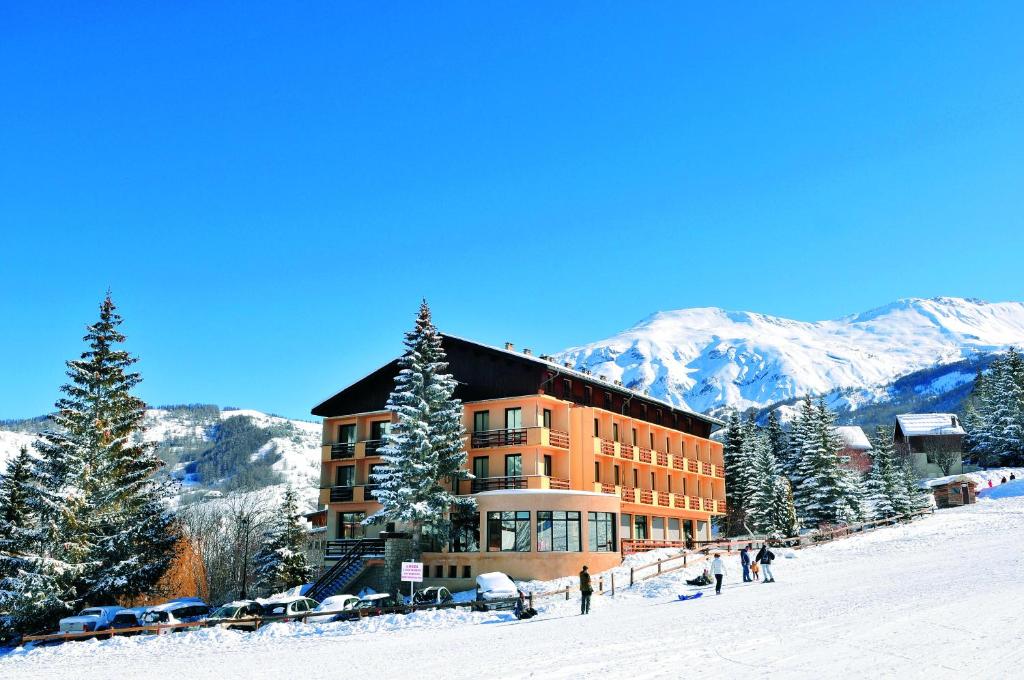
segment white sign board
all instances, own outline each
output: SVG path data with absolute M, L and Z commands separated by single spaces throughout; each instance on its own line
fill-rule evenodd
M 401 567 L 401 580 L 411 582 L 423 582 L 423 563 L 417 562 L 402 562 Z

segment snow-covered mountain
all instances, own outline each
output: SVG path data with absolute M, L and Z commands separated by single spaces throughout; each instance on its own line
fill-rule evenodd
M 188 405 L 149 409 L 146 414 L 146 439 L 156 443 L 158 454 L 167 462 L 173 477 L 180 482 L 180 495 L 200 498 L 230 490 L 274 487 L 279 491 L 291 484 L 310 508 L 315 508 L 319 480 L 321 427 L 318 423 L 289 419 L 253 410 L 223 409 L 210 405 Z M 8 460 L 23 446 L 31 447 L 46 422 L 42 419 L 0 423 L 0 470 L 4 469 Z
M 975 299 L 942 297 L 929 299 L 903 299 L 866 312 L 829 321 L 805 322 L 750 312 L 729 311 L 718 308 L 696 308 L 654 313 L 629 329 L 610 338 L 563 351 L 555 358 L 637 389 L 647 389 L 652 396 L 702 412 L 718 412 L 724 407 L 762 407 L 810 394 L 829 395 L 833 406 L 851 410 L 891 398 L 893 383 L 910 374 L 939 366 L 954 365 L 957 370 L 939 371 L 923 389 L 941 393 L 958 388 L 973 378 L 972 367 L 980 358 L 1011 346 L 1024 344 L 1024 302 L 989 303 Z

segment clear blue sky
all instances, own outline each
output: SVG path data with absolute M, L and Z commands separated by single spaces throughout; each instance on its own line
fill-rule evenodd
M 429 298 L 441 329 L 493 343 L 507 340 L 545 352 L 605 337 L 656 310 L 700 306 L 747 309 L 805 319 L 833 318 L 908 296 L 959 295 L 998 300 L 1023 299 L 1024 6 L 1020 3 L 762 3 L 710 11 L 705 3 L 581 3 L 577 5 L 465 3 L 425 8 L 416 3 L 245 3 L 109 3 L 4 3 L 0 15 L 0 418 L 46 413 L 107 286 L 112 289 L 145 379 L 140 394 L 151 403 L 210 402 L 305 416 L 313 404 L 397 354 L 421 295 Z

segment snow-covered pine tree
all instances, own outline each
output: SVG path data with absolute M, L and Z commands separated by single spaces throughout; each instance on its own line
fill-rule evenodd
M 0 473 L 0 612 L 10 612 L 22 608 L 22 600 L 33 597 L 34 593 L 26 591 L 25 573 L 31 573 L 38 567 L 30 560 L 36 551 L 39 538 L 37 524 L 28 502 L 33 495 L 31 471 L 32 461 L 27 449 L 23 446 L 16 457 L 10 461 L 5 472 Z M 4 616 L 0 617 L 0 638 L 16 631 L 15 622 Z
M 995 464 L 1002 465 L 1016 464 L 1024 459 L 1024 360 L 1016 349 L 1011 347 L 1000 365 L 1001 370 L 993 376 L 993 383 L 990 395 L 990 408 L 987 437 L 988 447 Z
M 278 517 L 278 524 L 268 532 L 265 542 L 255 556 L 257 587 L 268 594 L 282 591 L 306 583 L 310 578 L 312 571 L 306 560 L 305 545 L 305 531 L 299 518 L 297 495 L 289 485 L 285 492 Z
M 771 512 L 772 523 L 778 533 L 785 537 L 797 536 L 799 524 L 794 503 L 792 488 L 787 478 L 781 474 L 775 477 L 774 490 Z
M 447 372 L 447 364 L 440 334 L 432 323 L 430 310 L 425 299 L 421 304 L 414 329 L 405 335 L 406 352 L 399 361 L 400 372 L 395 379 L 396 385 L 387 402 L 387 408 L 396 414 L 396 421 L 384 437 L 385 443 L 379 450 L 383 463 L 375 472 L 375 480 L 379 485 L 373 495 L 382 505 L 381 511 L 367 518 L 366 522 L 394 521 L 408 526 L 412 534 L 413 552 L 418 557 L 424 525 L 430 524 L 436 531 L 443 531 L 452 512 L 471 510 L 476 504 L 471 497 L 458 497 L 453 491 L 458 481 L 470 477 L 464 467 L 466 459 L 461 401 L 454 398 L 455 380 Z
M 747 510 L 746 506 L 749 483 L 749 445 L 747 441 L 752 430 L 747 423 L 742 420 L 736 411 L 732 411 L 727 419 L 723 440 L 723 459 L 725 470 L 727 515 L 726 520 L 726 534 L 736 535 L 745 532 L 744 522 Z
M 769 447 L 770 447 L 778 465 L 784 468 L 788 450 L 788 440 L 785 432 L 778 417 L 776 409 L 769 412 L 765 429 L 765 433 Z
M 797 474 L 799 481 L 794 487 L 795 502 L 798 514 L 803 523 L 813 525 L 857 521 L 861 516 L 859 482 L 850 471 L 842 467 L 839 454 L 844 445 L 835 427 L 835 414 L 825 405 L 824 400 L 819 400 L 818 404 L 812 407 L 808 417 L 810 422 L 801 422 L 802 456 L 797 465 Z M 802 410 L 800 421 L 805 416 Z
M 776 459 L 766 436 L 757 433 L 745 442 L 745 448 L 749 453 L 750 467 L 746 482 L 747 518 L 749 526 L 754 530 L 761 533 L 774 534 L 778 528 L 775 524 L 773 514 L 775 490 L 775 481 L 778 474 Z
M 43 529 L 42 559 L 47 571 L 39 576 L 53 579 L 57 589 L 52 594 L 59 603 L 49 615 L 53 619 L 87 602 L 91 604 L 113 604 L 117 597 L 144 593 L 163 575 L 172 558 L 177 535 L 167 503 L 167 487 L 154 478 L 162 464 L 143 437 L 144 403 L 130 392 L 141 381 L 140 374 L 127 370 L 138 360 L 117 347 L 126 340 L 118 329 L 122 321 L 109 294 L 100 305 L 100 320 L 88 327 L 85 339 L 89 347 L 78 360 L 67 361 L 69 382 L 60 388 L 65 395 L 56 404 L 57 412 L 51 416 L 52 428 L 43 433 L 36 447 L 39 453 L 33 472 L 38 492 L 32 502 Z
M 804 444 L 815 418 L 814 405 L 809 395 L 801 401 L 798 412 L 791 423 L 787 441 L 786 455 L 778 459 L 782 473 L 789 479 L 793 488 L 798 488 L 801 480 L 799 467 L 804 455 Z
M 903 465 L 895 453 L 891 428 L 879 426 L 872 444 L 872 467 L 866 482 L 866 500 L 871 509 L 872 516 L 876 519 L 882 519 L 904 514 L 910 510 L 909 499 L 907 495 L 907 482 L 905 478 Z

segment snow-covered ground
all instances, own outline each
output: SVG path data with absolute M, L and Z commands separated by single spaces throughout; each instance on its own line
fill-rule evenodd
M 740 584 L 738 558 L 729 556 L 725 593 L 680 603 L 676 594 L 692 591 L 682 582 L 700 567 L 644 582 L 613 597 L 595 597 L 591 616 L 579 617 L 577 601 L 554 598 L 538 603 L 539 617 L 518 623 L 507 614 L 444 610 L 323 625 L 274 624 L 254 634 L 221 630 L 76 643 L 35 650 L 17 650 L 0 659 L 0 677 L 23 680 L 59 678 L 235 678 L 320 677 L 569 678 L 678 677 L 697 672 L 703 677 L 776 678 L 897 677 L 906 678 L 1020 678 L 1024 655 L 1024 619 L 1018 615 L 1024 596 L 1024 497 L 1012 497 L 940 512 L 912 523 L 781 555 L 775 566 L 777 584 Z

